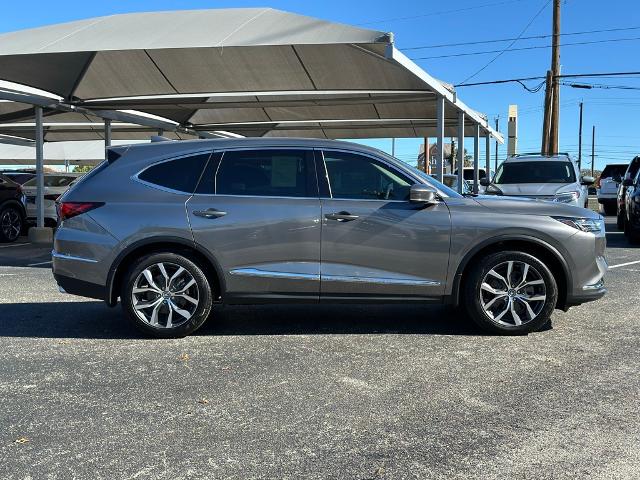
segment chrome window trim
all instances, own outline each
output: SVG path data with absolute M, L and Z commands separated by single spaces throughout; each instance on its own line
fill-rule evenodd
M 64 260 L 69 260 L 82 262 L 89 263 L 98 263 L 98 260 L 85 258 L 72 255 L 64 254 L 57 252 L 53 249 L 51 253 L 52 254 L 52 258 L 54 258 Z
M 177 156 L 172 156 L 153 163 L 146 166 L 129 178 L 134 181 L 146 186 L 169 193 L 183 195 L 187 195 L 191 196 L 195 192 L 189 192 L 172 189 L 161 185 L 156 184 L 140 179 L 139 176 L 147 170 L 158 165 L 172 161 L 205 153 L 209 153 L 209 157 L 205 163 L 205 167 L 201 173 L 200 171 L 200 176 L 196 182 L 196 188 L 206 168 L 207 164 L 210 161 L 214 151 L 211 147 L 206 149 L 200 149 L 181 154 Z

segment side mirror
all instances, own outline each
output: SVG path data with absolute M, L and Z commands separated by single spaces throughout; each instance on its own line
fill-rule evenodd
M 431 204 L 435 203 L 437 194 L 436 190 L 432 187 L 428 185 L 422 184 L 413 184 L 410 189 L 410 202 L 413 203 Z
M 480 179 L 480 185 L 486 187 L 490 185 L 490 179 L 486 177 Z
M 633 179 L 629 178 L 625 178 L 622 183 L 624 185 L 622 186 L 628 187 L 633 186 Z
M 584 185 L 588 186 L 594 184 L 595 182 L 595 181 L 594 177 L 590 176 L 582 176 L 581 179 L 581 184 Z

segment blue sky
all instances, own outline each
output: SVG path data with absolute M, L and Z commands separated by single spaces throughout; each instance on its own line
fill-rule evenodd
M 517 37 L 534 16 L 550 0 L 452 0 L 448 2 L 395 0 L 341 1 L 294 1 L 290 0 L 254 1 L 137 0 L 96 2 L 82 0 L 34 1 L 24 0 L 20 2 L 3 2 L 0 28 L 2 32 L 103 15 L 136 11 L 255 6 L 266 6 L 373 29 L 394 32 L 397 47 L 401 49 L 442 44 L 473 42 Z M 640 114 L 640 76 L 632 78 L 582 79 L 575 81 L 631 87 L 638 89 L 578 89 L 563 87 L 561 95 L 560 149 L 575 153 L 578 145 L 578 101 L 584 100 L 583 155 L 591 154 L 591 126 L 596 125 L 596 168 L 615 162 L 624 163 L 640 152 L 640 135 L 637 120 Z M 562 74 L 640 71 L 640 5 L 637 0 L 609 0 L 605 6 L 598 0 L 564 0 L 562 6 L 562 31 L 568 33 L 621 28 L 628 30 L 565 36 L 564 43 L 618 39 L 629 39 L 624 41 L 563 47 L 561 55 Z M 498 114 L 501 119 L 501 131 L 505 132 L 508 104 L 519 105 L 519 151 L 539 151 L 544 91 L 529 93 L 517 84 L 458 88 L 460 98 L 473 108 L 487 114 L 491 122 Z M 483 81 L 544 75 L 550 64 L 550 48 L 505 52 L 472 80 Z M 450 83 L 459 83 L 482 67 L 494 57 L 490 54 L 425 59 L 415 61 L 430 74 Z M 404 51 L 410 58 L 427 57 L 503 49 L 510 43 L 503 42 Z M 551 28 L 551 4 L 547 6 L 526 30 L 524 36 L 547 35 Z M 420 139 L 399 139 L 396 143 L 396 156 L 414 164 Z M 549 38 L 517 41 L 512 48 L 549 45 Z M 391 140 L 377 140 L 370 143 L 389 151 Z M 540 81 L 529 81 L 526 85 L 533 87 Z

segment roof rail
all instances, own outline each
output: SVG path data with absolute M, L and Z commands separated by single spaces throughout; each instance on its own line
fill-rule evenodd
M 508 156 L 511 157 L 516 157 L 537 156 L 548 157 L 563 156 L 570 157 L 570 154 L 566 152 L 559 152 L 555 154 L 546 154 L 539 152 L 529 152 L 525 153 L 518 153 L 510 155 Z

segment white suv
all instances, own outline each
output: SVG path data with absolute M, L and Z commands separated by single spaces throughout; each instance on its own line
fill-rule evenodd
M 581 176 L 576 162 L 572 160 L 568 154 L 560 154 L 553 156 L 546 156 L 539 154 L 511 155 L 501 164 L 491 182 L 485 181 L 486 187 L 485 194 L 497 195 L 520 196 L 569 204 L 582 207 L 588 207 L 588 185 L 594 184 L 594 178 L 586 176 Z

